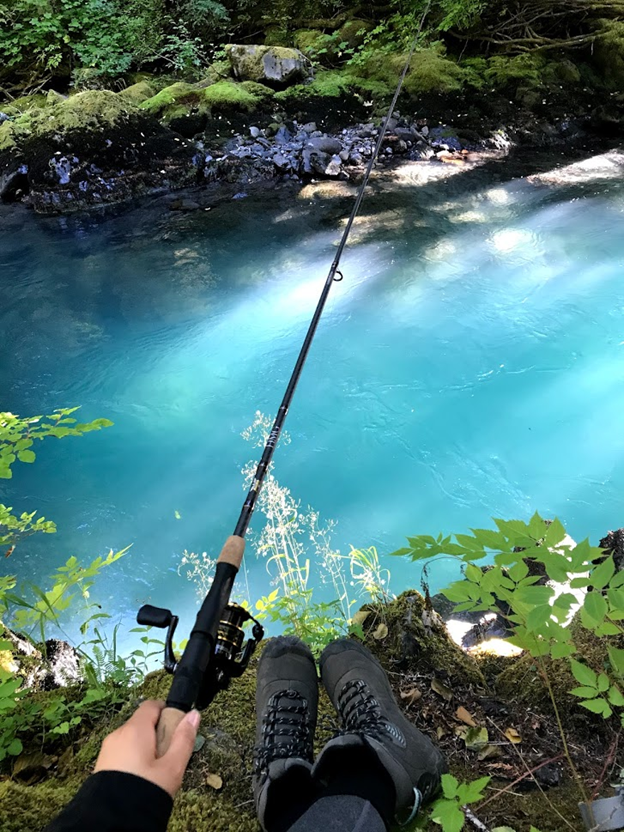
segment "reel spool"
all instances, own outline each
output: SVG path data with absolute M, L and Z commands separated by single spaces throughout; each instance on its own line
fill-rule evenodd
M 198 709 L 203 709 L 210 703 L 218 691 L 227 688 L 231 679 L 241 676 L 246 669 L 257 646 L 264 636 L 264 627 L 243 607 L 233 602 L 226 606 L 219 624 L 212 660 L 203 681 L 202 688 L 195 704 Z M 179 620 L 170 610 L 149 605 L 143 605 L 137 614 L 137 622 L 142 625 L 166 629 L 164 655 L 164 666 L 166 671 L 173 674 L 176 668 L 176 661 L 173 650 L 173 636 Z M 252 636 L 245 644 L 244 624 L 253 621 Z

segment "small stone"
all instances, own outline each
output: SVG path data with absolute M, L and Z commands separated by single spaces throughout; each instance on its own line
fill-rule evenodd
M 345 150 L 341 150 L 339 154 L 338 154 L 340 158 L 343 162 L 347 162 L 349 159 L 349 151 Z
M 285 125 L 280 125 L 277 130 L 274 137 L 276 143 L 284 144 L 292 140 L 292 134 Z
M 307 146 L 320 152 L 332 155 L 340 153 L 342 149 L 342 143 L 337 139 L 328 136 L 324 136 L 315 136 L 311 137 L 307 144 Z
M 395 130 L 398 124 L 398 119 L 393 117 L 392 117 L 387 120 L 387 130 L 391 132 Z
M 278 153 L 273 156 L 273 162 L 278 169 L 284 169 L 288 167 L 288 160 L 282 154 Z
M 251 126 L 249 130 L 251 137 L 255 139 L 258 138 L 261 134 L 261 130 L 256 126 Z
M 301 129 L 305 132 L 309 134 L 311 134 L 317 131 L 317 126 L 315 122 L 309 122 L 301 127 Z
M 420 132 L 422 136 L 427 137 L 429 134 L 429 126 L 425 125 L 421 127 Z
M 195 753 L 201 750 L 206 742 L 206 738 L 203 735 L 199 734 L 196 737 L 194 746 L 193 753 Z

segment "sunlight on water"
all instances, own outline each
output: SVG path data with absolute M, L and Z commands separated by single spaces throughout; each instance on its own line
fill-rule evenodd
M 501 169 L 429 165 L 433 181 L 418 167 L 402 166 L 396 186 L 380 188 L 367 202 L 343 261 L 344 281 L 335 284 L 287 425 L 293 443 L 276 451 L 276 475 L 299 499 L 338 521 L 334 544 L 339 547 L 376 545 L 392 572 L 394 591 L 417 584 L 419 573 L 412 565 L 384 557 L 411 534 L 461 531 L 488 523 L 490 516 L 559 515 L 574 537 L 596 539 L 624 522 L 624 458 L 624 281 L 624 186 L 611 176 L 621 158 L 617 155 L 522 180 L 502 182 Z M 64 556 L 94 557 L 110 547 L 134 546 L 118 570 L 103 579 L 101 601 L 123 618 L 146 600 L 180 611 L 185 627 L 197 601 L 192 587 L 176 573 L 183 549 L 216 552 L 233 527 L 243 498 L 241 467 L 258 453 L 239 436 L 258 410 L 274 415 L 333 256 L 348 204 L 346 187 L 323 185 L 317 195 L 308 187 L 305 199 L 277 192 L 186 216 L 149 208 L 106 219 L 44 219 L 8 212 L 0 214 L 0 319 L 7 349 L 2 354 L 3 407 L 25 415 L 81 403 L 84 418 L 111 417 L 116 427 L 96 435 L 42 446 L 35 466 L 17 466 L 13 481 L 0 485 L 0 500 L 20 511 L 36 508 L 59 524 L 57 537 L 31 538 L 16 550 L 9 564 L 20 576 L 41 581 Z M 250 549 L 247 564 L 252 595 L 267 593 L 269 577 Z M 450 566 L 444 562 L 433 576 L 434 588 L 446 582 Z

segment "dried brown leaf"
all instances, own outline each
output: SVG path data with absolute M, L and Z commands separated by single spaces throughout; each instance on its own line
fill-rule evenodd
M 220 775 L 211 773 L 207 775 L 206 780 L 207 785 L 216 790 L 220 790 L 223 785 L 223 781 Z
M 352 622 L 354 625 L 358 625 L 362 626 L 371 614 L 371 611 L 363 610 L 359 610 L 354 614 L 352 618 Z
M 486 745 L 478 752 L 477 757 L 478 760 L 481 761 L 494 758 L 500 756 L 501 752 L 499 746 L 491 745 Z
M 373 637 L 377 640 L 382 640 L 386 638 L 388 634 L 388 628 L 386 624 L 382 622 L 378 626 L 373 633 Z
M 422 698 L 422 692 L 416 687 L 406 691 L 401 691 L 400 696 L 407 704 L 413 704 Z
M 452 690 L 439 680 L 434 678 L 431 683 L 431 689 L 447 701 L 451 701 L 453 694 Z
M 459 706 L 455 714 L 456 719 L 471 727 L 478 727 L 474 719 L 467 709 L 462 706 Z
M 514 744 L 518 744 L 522 742 L 522 738 L 516 729 L 512 727 L 508 727 L 504 733 L 506 737 L 510 742 Z

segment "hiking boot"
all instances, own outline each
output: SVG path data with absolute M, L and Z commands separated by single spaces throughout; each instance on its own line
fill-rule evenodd
M 431 799 L 438 791 L 441 776 L 447 769 L 443 756 L 430 740 L 403 715 L 394 697 L 386 674 L 377 660 L 362 644 L 350 639 L 340 639 L 329 645 L 320 658 L 321 678 L 329 696 L 341 719 L 343 730 L 325 746 L 316 762 L 313 772 L 314 777 L 327 783 L 343 765 L 348 755 L 352 759 L 359 748 L 360 758 L 371 760 L 370 751 L 391 779 L 395 789 L 394 815 L 403 817 L 411 811 L 410 820 L 414 817 L 421 803 Z
M 317 717 L 318 693 L 318 679 L 315 662 L 310 649 L 295 636 L 282 636 L 268 641 L 262 653 L 258 666 L 256 700 L 257 726 L 256 745 L 254 750 L 253 789 L 258 819 L 265 830 L 268 815 L 273 815 L 273 809 L 282 796 L 295 793 L 303 795 L 314 788 L 311 776 L 313 756 L 313 740 Z

